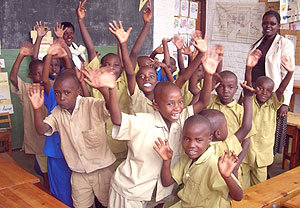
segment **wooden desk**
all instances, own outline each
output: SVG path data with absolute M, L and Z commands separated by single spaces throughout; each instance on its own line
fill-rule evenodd
M 284 206 L 288 208 L 300 208 L 300 195 L 296 195 L 296 196 L 287 201 L 282 204 L 282 206 Z
M 26 183 L 5 189 L 0 190 L 0 208 L 42 208 L 40 207 L 47 208 L 67 208 L 69 207 L 65 205 L 54 197 L 43 191 L 34 185 L 30 183 Z
M 0 190 L 3 189 L 26 183 L 36 183 L 40 182 L 39 178 L 29 173 L 23 169 L 18 165 L 17 165 L 12 159 L 6 158 L 4 158 L 8 156 L 4 154 L 1 154 L 0 161 Z
M 294 111 L 295 97 L 296 94 L 300 94 L 300 80 L 294 80 L 293 91 L 292 97 L 291 98 L 289 108 L 290 106 L 290 111 L 292 112 Z
M 242 201 L 236 202 L 238 201 L 233 201 L 232 206 L 234 208 L 245 208 L 245 207 L 249 208 L 270 207 L 274 204 L 279 205 L 293 197 L 300 194 L 300 167 L 298 167 L 281 174 L 254 186 L 247 188 L 244 192 L 244 197 Z

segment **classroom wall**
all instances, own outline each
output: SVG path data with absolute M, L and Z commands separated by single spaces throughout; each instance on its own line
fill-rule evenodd
M 211 40 L 213 20 L 216 7 L 216 2 L 226 2 L 255 3 L 259 0 L 207 0 L 207 24 L 206 24 L 208 39 L 208 43 L 210 47 L 216 44 L 220 44 L 224 46 L 223 70 L 230 70 L 234 72 L 238 77 L 240 82 L 244 80 L 244 74 L 246 59 L 249 51 L 251 47 L 251 44 L 236 43 L 232 42 L 221 41 L 215 41 Z M 295 112 L 300 113 L 300 96 L 297 94 L 295 104 Z M 295 75 L 295 80 L 300 80 L 300 66 L 296 66 Z M 238 97 L 241 90 L 240 86 L 238 92 L 235 97 Z

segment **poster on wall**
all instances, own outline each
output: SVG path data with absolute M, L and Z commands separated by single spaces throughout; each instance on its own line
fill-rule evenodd
M 293 22 L 298 21 L 300 20 L 300 0 L 280 0 L 280 8 L 281 24 Z
M 190 2 L 190 16 L 188 17 L 192 18 L 197 19 L 198 15 L 198 3 L 196 2 Z
M 240 4 L 232 3 L 216 3 L 216 10 L 214 18 L 212 37 L 212 40 L 217 40 L 233 42 L 252 43 L 256 40 L 260 38 L 262 34 L 261 21 L 263 15 L 265 11 L 265 3 L 238 3 Z
M 176 17 L 174 17 L 174 34 L 178 34 L 179 32 L 180 18 Z
M 179 33 L 181 34 L 185 33 L 183 34 L 187 33 L 187 18 L 183 17 L 180 18 L 179 27 Z
M 181 0 L 180 15 L 183 17 L 188 17 L 189 7 L 189 1 L 187 0 Z
M 6 72 L 0 72 L 0 113 L 4 113 L 7 112 L 11 114 L 15 113 L 14 112 L 13 109 L 13 105 L 12 105 L 10 92 L 8 78 L 8 73 Z
M 187 27 L 187 33 L 190 34 L 194 31 L 195 31 L 196 27 L 196 20 L 194 19 L 188 18 Z
M 174 16 L 179 16 L 180 14 L 180 9 L 181 5 L 180 4 L 180 0 L 175 0 L 174 5 L 175 3 L 174 12 Z

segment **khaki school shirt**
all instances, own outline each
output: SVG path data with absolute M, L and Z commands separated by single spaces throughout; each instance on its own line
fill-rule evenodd
M 183 96 L 184 104 L 185 107 L 189 105 L 193 98 L 193 94 L 190 92 L 188 88 L 189 88 L 189 81 L 186 81 L 182 88 L 181 87 L 181 91 Z M 198 88 L 202 89 L 203 87 L 203 79 L 197 84 Z
M 192 160 L 184 153 L 178 162 L 171 171 L 173 179 L 175 180 L 177 184 L 184 184 L 183 188 L 178 192 L 179 202 L 171 207 L 196 207 L 223 208 L 230 207 L 230 201 L 232 200 L 229 194 L 229 190 L 224 180 L 219 172 L 217 162 L 218 164 L 218 158 L 214 154 L 214 147 L 209 147 L 192 165 Z M 233 174 L 231 174 L 235 181 L 239 184 L 239 183 Z
M 154 113 L 155 110 L 154 109 L 152 105 L 152 101 L 146 97 L 144 93 L 140 90 L 137 84 L 136 83 L 135 89 L 133 95 L 130 96 L 129 91 L 128 94 L 130 97 L 130 103 L 131 107 L 130 108 L 132 112 L 131 113 L 131 114 L 136 115 L 136 113 Z
M 238 139 L 235 135 L 231 135 L 226 138 L 226 140 L 222 141 L 215 141 L 210 143 L 210 145 L 214 148 L 215 154 L 218 158 L 219 157 L 223 155 L 224 155 L 224 151 L 227 150 L 229 153 L 229 151 L 233 151 L 237 154 L 235 155 L 239 155 L 242 150 L 242 147 Z
M 260 107 L 255 96 L 254 95 L 253 102 L 253 125 L 255 125 L 258 133 L 250 138 L 250 144 L 248 152 L 244 160 L 244 162 L 249 164 L 250 166 L 255 167 L 255 162 L 258 167 L 262 167 L 267 166 L 273 163 L 273 154 L 274 138 L 276 127 L 276 121 L 277 111 L 280 107 L 284 101 L 283 96 L 280 102 L 277 98 L 276 93 L 273 93 L 271 98 Z
M 205 108 L 208 109 L 215 109 L 220 111 L 224 114 L 227 121 L 228 135 L 234 135 L 237 131 L 242 125 L 243 117 L 244 110 L 243 107 L 234 100 L 230 103 L 226 105 L 223 105 L 216 94 L 211 94 L 210 104 Z M 247 138 L 255 134 L 256 130 L 254 126 L 252 126 L 252 128 L 248 134 L 245 138 Z
M 23 81 L 19 76 L 18 79 L 18 90 L 12 83 L 11 86 L 12 93 L 16 95 L 20 102 L 22 106 L 24 125 L 24 145 L 25 153 L 28 154 L 42 154 L 44 149 L 45 140 L 45 136 L 42 135 L 42 136 L 37 133 L 35 128 L 34 121 L 34 111 L 32 107 L 31 103 L 27 94 L 29 88 L 32 83 L 28 83 Z M 43 104 L 42 110 L 43 118 L 47 116 L 47 109 Z
M 98 169 L 104 168 L 111 165 L 115 161 L 115 157 L 111 151 L 107 143 L 107 139 L 105 131 L 105 120 L 109 118 L 109 113 L 106 108 L 104 100 L 97 99 L 90 97 L 84 97 L 78 96 L 76 102 L 72 115 L 67 110 L 59 108 L 61 106 L 56 106 L 48 117 L 45 118 L 44 122 L 48 124 L 52 128 L 44 135 L 51 136 L 55 131 L 59 132 L 61 140 L 61 148 L 67 163 L 70 169 L 75 172 L 84 173 L 89 173 Z
M 162 117 L 158 111 L 156 111 L 152 114 L 148 114 L 142 113 L 135 116 L 132 115 L 122 114 L 122 121 L 121 126 L 114 126 L 113 131 L 113 138 L 119 140 L 128 140 L 128 154 L 126 159 L 117 169 L 113 177 L 112 176 L 111 186 L 121 195 L 131 200 L 142 201 L 150 201 L 153 193 L 156 187 L 156 202 L 171 194 L 173 186 L 165 187 L 162 186 L 160 176 L 162 164 L 162 160 L 153 148 L 158 137 L 160 137 L 163 141 L 167 139 L 173 152 L 172 165 L 176 163 L 178 160 L 182 151 L 181 145 L 183 125 L 186 119 L 194 114 L 192 105 L 183 110 L 178 121 L 171 124 L 170 131 L 168 129 Z

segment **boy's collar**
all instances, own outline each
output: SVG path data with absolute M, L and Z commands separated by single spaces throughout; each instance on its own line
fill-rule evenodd
M 167 125 L 164 120 L 162 116 L 159 111 L 156 110 L 154 113 L 155 122 L 155 126 L 159 128 L 166 128 L 164 129 L 168 131 L 168 129 Z M 178 123 L 179 121 L 178 119 L 176 122 L 172 122 L 171 125 L 171 127 L 174 123 Z
M 229 103 L 225 105 L 223 104 L 222 103 L 219 98 L 220 97 L 217 97 L 216 102 L 217 104 L 229 107 L 229 108 L 233 108 L 237 103 L 235 99 L 234 99 Z
M 194 164 L 198 165 L 205 162 L 213 155 L 214 155 L 214 147 L 211 145 L 209 145 L 209 146 L 206 150 L 194 163 Z

